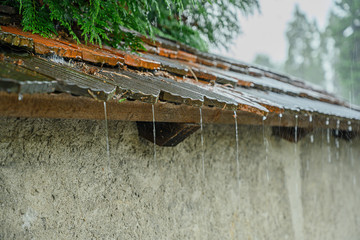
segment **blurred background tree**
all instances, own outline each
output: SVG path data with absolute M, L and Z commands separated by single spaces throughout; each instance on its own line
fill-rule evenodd
M 352 102 L 360 105 L 360 1 L 356 0 L 338 0 L 335 4 L 335 8 L 331 13 L 327 30 L 329 33 L 329 37 L 333 39 L 335 43 L 335 54 L 333 64 L 333 66 L 336 72 L 336 78 L 341 88 L 341 94 Z
M 265 54 L 258 54 L 255 56 L 255 60 L 254 58 L 253 63 L 270 68 L 275 68 L 275 64 L 274 64 L 269 56 Z
M 321 85 L 325 84 L 324 78 L 325 74 L 323 66 L 323 50 L 321 47 L 322 35 L 317 26 L 316 21 L 310 22 L 302 11 L 301 11 L 297 5 L 294 12 L 293 19 L 288 25 L 286 35 L 288 43 L 288 52 L 287 59 L 284 66 L 284 70 L 288 73 L 305 80 Z

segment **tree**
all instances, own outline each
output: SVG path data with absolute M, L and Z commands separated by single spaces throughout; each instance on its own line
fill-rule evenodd
M 343 96 L 345 97 L 349 97 L 351 101 L 355 102 L 356 104 L 360 104 L 360 1 L 350 0 L 340 0 L 336 2 L 336 6 L 334 10 L 331 14 L 328 29 L 330 32 L 330 36 L 335 40 L 336 56 L 334 65 L 340 84 Z
M 123 47 L 130 47 L 134 49 L 141 47 L 141 40 L 131 31 L 121 31 L 122 27 L 153 37 L 155 34 L 179 41 L 202 50 L 207 50 L 208 43 L 219 45 L 226 45 L 233 36 L 240 31 L 238 17 L 238 12 L 250 13 L 258 7 L 258 0 L 140 0 L 61 0 L 7 0 L 6 4 L 17 7 L 22 16 L 22 23 L 24 30 L 40 34 L 47 37 L 54 35 L 62 28 L 77 41 L 84 40 L 88 42 L 101 44 L 104 42 L 113 46 L 118 46 L 121 42 Z
M 296 4 L 293 20 L 289 24 L 286 34 L 288 43 L 288 55 L 285 64 L 285 71 L 298 77 L 312 82 L 317 84 L 324 85 L 324 78 L 325 76 L 323 67 L 322 48 L 320 48 L 321 38 L 321 34 L 317 26 L 316 22 L 310 22 L 305 15 Z
M 258 54 L 254 57 L 256 58 L 252 61 L 256 64 L 270 68 L 274 69 L 275 68 L 275 64 L 273 64 L 269 56 L 265 54 Z

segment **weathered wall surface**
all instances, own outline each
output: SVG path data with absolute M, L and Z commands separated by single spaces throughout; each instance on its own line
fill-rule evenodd
M 138 137 L 135 123 L 109 121 L 110 162 L 108 162 L 106 149 L 105 126 L 104 121 L 56 120 L 0 118 L 0 239 L 296 239 L 360 239 L 360 192 L 359 188 L 360 154 L 360 142 L 357 138 L 351 143 L 341 140 L 337 149 L 334 138 L 327 144 L 325 131 L 317 131 L 311 144 L 309 135 L 296 146 L 271 135 L 271 128 L 265 128 L 267 151 L 264 145 L 262 127 L 239 126 L 239 169 L 236 163 L 235 133 L 234 126 L 204 125 L 205 171 L 203 175 L 200 130 L 174 148 L 156 148 L 158 158 L 154 161 L 152 144 Z

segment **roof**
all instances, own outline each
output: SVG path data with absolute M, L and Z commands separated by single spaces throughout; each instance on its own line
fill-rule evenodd
M 72 99 L 77 95 L 77 101 L 107 101 L 113 105 L 113 111 L 119 115 L 112 115 L 112 119 L 150 121 L 151 114 L 146 110 L 149 102 L 157 105 L 157 120 L 162 119 L 169 121 L 190 122 L 198 122 L 198 107 L 204 108 L 204 122 L 233 123 L 233 112 L 237 111 L 240 123 L 261 125 L 266 116 L 265 124 L 273 125 L 313 127 L 329 127 L 347 129 L 350 124 L 355 131 L 360 121 L 360 110 L 323 90 L 291 77 L 265 68 L 216 55 L 201 52 L 188 46 L 165 39 L 156 38 L 152 40 L 142 37 L 148 51 L 135 53 L 104 46 L 77 44 L 65 39 L 46 39 L 38 35 L 25 32 L 18 28 L 10 26 L 1 26 L 0 44 L 4 46 L 0 61 L 0 96 L 9 106 L 0 108 L 0 115 L 21 116 L 8 103 L 17 94 L 32 96 L 45 102 L 50 98 L 54 101 L 64 101 L 64 92 Z M 134 117 L 135 109 L 132 111 L 124 110 L 126 106 L 139 107 L 142 114 L 149 114 L 140 119 Z M 183 111 L 182 115 L 168 116 L 170 111 Z M 119 112 L 124 111 L 132 116 L 120 116 Z M 161 113 L 161 109 L 166 109 L 167 113 Z M 62 116 L 59 112 L 52 117 Z M 188 116 L 195 113 L 195 117 Z M 96 116 L 89 118 L 100 118 Z

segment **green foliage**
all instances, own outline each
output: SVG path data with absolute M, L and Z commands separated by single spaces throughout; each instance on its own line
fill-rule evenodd
M 341 88 L 343 96 L 347 98 L 350 97 L 350 101 L 354 102 L 360 106 L 360 1 L 348 0 L 337 0 L 335 10 L 331 15 L 328 29 L 330 37 L 335 40 L 335 45 L 337 52 L 335 58 L 334 65 Z
M 47 37 L 54 35 L 59 30 L 64 29 L 77 41 L 82 39 L 87 42 L 100 44 L 104 42 L 113 46 L 129 47 L 135 50 L 142 47 L 140 39 L 133 32 L 122 31 L 123 27 L 151 37 L 157 35 L 181 42 L 202 50 L 206 50 L 209 43 L 217 45 L 226 45 L 232 37 L 240 31 L 238 17 L 239 12 L 250 13 L 259 6 L 257 0 L 109 0 L 105 1 L 95 0 L 7 0 L 7 4 L 17 7 L 22 15 L 22 24 L 25 30 L 40 34 Z
M 183 0 L 177 4 L 167 5 L 168 0 L 158 0 L 158 9 L 152 8 L 149 15 L 149 20 L 162 32 L 156 32 L 162 36 L 168 36 L 170 39 L 179 40 L 189 45 L 205 51 L 209 43 L 216 46 L 226 46 L 233 37 L 240 33 L 239 21 L 238 16 L 241 14 L 249 14 L 259 7 L 257 0 L 200 0 L 196 1 L 192 0 Z M 156 15 L 156 11 L 160 11 L 160 17 Z
M 296 6 L 293 19 L 289 24 L 286 34 L 289 46 L 288 47 L 288 55 L 285 64 L 285 71 L 298 77 L 312 82 L 317 84 L 324 85 L 325 73 L 323 67 L 323 52 L 321 47 L 322 36 L 317 26 L 316 22 L 309 22 L 305 14 Z

